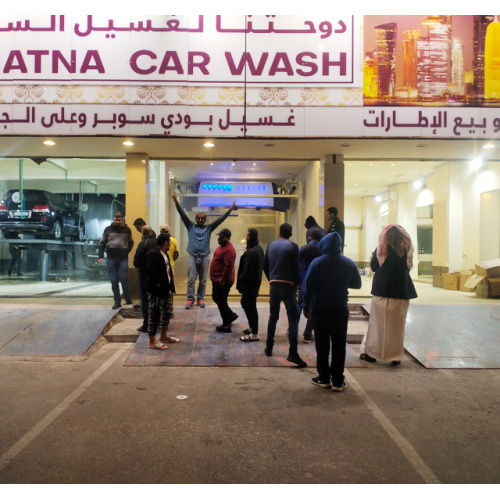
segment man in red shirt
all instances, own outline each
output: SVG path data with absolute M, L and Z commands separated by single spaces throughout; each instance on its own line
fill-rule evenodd
M 234 282 L 235 276 L 235 267 L 236 253 L 234 247 L 230 241 L 231 233 L 230 229 L 224 228 L 218 234 L 218 241 L 219 245 L 215 251 L 210 266 L 210 278 L 212 282 L 212 298 L 217 305 L 222 319 L 222 324 L 216 327 L 216 330 L 223 333 L 231 333 L 231 323 L 237 319 L 238 315 L 232 311 L 227 302 L 230 289 Z

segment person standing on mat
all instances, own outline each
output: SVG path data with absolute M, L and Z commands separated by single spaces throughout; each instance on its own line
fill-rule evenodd
M 289 352 L 287 361 L 297 364 L 301 368 L 307 367 L 307 363 L 301 359 L 298 353 L 298 327 L 301 310 L 297 298 L 297 291 L 300 280 L 299 246 L 289 240 L 292 235 L 292 225 L 283 222 L 279 230 L 279 239 L 272 242 L 268 245 L 265 255 L 263 270 L 270 284 L 270 310 L 265 351 L 266 356 L 272 356 L 276 327 L 279 317 L 280 305 L 283 300 L 287 313 L 288 321 L 288 328 Z
M 235 275 L 235 268 L 236 252 L 230 240 L 231 236 L 231 231 L 225 227 L 218 234 L 218 240 L 219 246 L 215 251 L 210 266 L 210 278 L 212 282 L 212 296 L 214 301 L 217 305 L 222 319 L 222 324 L 216 327 L 216 330 L 223 333 L 231 333 L 231 323 L 237 319 L 238 315 L 232 311 L 227 302 L 230 289 L 234 283 Z
M 157 247 L 156 237 L 153 229 L 148 225 L 144 225 L 142 228 L 142 239 L 138 245 L 134 256 L 133 263 L 134 267 L 138 269 L 139 275 L 139 293 L 142 317 L 143 317 L 143 323 L 137 330 L 141 332 L 146 332 L 148 323 L 149 311 L 149 302 L 147 292 L 147 253 L 151 250 Z
M 240 337 L 240 341 L 259 341 L 258 330 L 259 317 L 256 303 L 260 288 L 262 279 L 264 256 L 263 248 L 259 245 L 258 230 L 254 228 L 249 228 L 246 237 L 247 245 L 245 253 L 241 257 L 238 272 L 236 289 L 242 294 L 241 299 L 241 305 L 247 318 L 249 327 L 248 329 L 243 330 L 244 335 Z
M 391 224 L 384 229 L 379 236 L 378 245 L 371 260 L 371 269 L 375 272 L 372 283 L 372 297 L 368 327 L 360 348 L 360 359 L 375 363 L 377 359 L 391 361 L 393 365 L 399 365 L 404 358 L 404 338 L 406 318 L 409 305 L 409 300 L 418 297 L 409 271 L 413 266 L 413 247 L 410 236 L 402 226 Z
M 339 392 L 345 389 L 344 372 L 349 312 L 348 307 L 348 288 L 361 289 L 362 283 L 358 268 L 352 260 L 342 255 L 342 239 L 338 233 L 334 232 L 322 238 L 319 244 L 322 255 L 312 261 L 306 274 L 303 289 L 304 316 L 308 318 L 312 316 L 315 334 L 315 343 L 317 355 L 317 366 L 318 376 L 312 379 L 312 383 L 320 387 L 331 388 L 335 391 Z M 332 355 L 330 366 L 329 361 L 330 350 Z
M 179 342 L 179 339 L 168 335 L 168 329 L 169 323 L 173 309 L 173 296 L 175 293 L 175 288 L 173 276 L 168 255 L 168 250 L 170 243 L 170 236 L 167 234 L 160 234 L 156 240 L 156 248 L 151 249 L 147 255 L 147 288 L 149 303 L 148 332 L 149 339 L 148 344 L 148 348 L 153 349 L 164 350 L 168 348 L 167 344 Z M 159 341 L 156 341 L 156 333 L 159 326 L 160 334 Z
M 201 212 L 196 215 L 196 222 L 192 222 L 179 204 L 176 193 L 172 193 L 172 198 L 175 204 L 177 210 L 188 232 L 188 241 L 187 250 L 188 254 L 187 273 L 188 278 L 187 291 L 187 302 L 185 308 L 190 309 L 193 307 L 195 294 L 195 284 L 198 276 L 199 282 L 197 293 L 197 302 L 200 308 L 204 308 L 205 304 L 204 300 L 206 289 L 206 282 L 210 261 L 210 237 L 212 233 L 229 215 L 236 207 L 235 200 L 227 212 L 210 224 L 206 224 L 206 214 Z

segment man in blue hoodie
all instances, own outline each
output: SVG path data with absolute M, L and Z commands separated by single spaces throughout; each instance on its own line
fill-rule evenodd
M 341 254 L 343 243 L 341 238 L 337 231 L 326 235 L 319 243 L 322 255 L 312 261 L 307 271 L 303 285 L 303 295 L 304 315 L 307 319 L 312 314 L 315 333 L 315 342 L 317 354 L 317 364 L 318 376 L 312 379 L 312 384 L 339 392 L 345 389 L 344 370 L 346 351 L 347 331 L 349 314 L 348 305 L 348 288 L 360 289 L 362 284 L 358 269 L 354 262 Z M 330 344 L 332 353 L 332 359 L 329 367 Z

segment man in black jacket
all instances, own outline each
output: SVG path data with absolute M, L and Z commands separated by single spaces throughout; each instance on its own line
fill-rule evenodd
M 328 207 L 326 216 L 330 224 L 326 231 L 327 235 L 331 233 L 336 232 L 340 235 L 342 242 L 342 250 L 345 244 L 345 226 L 338 216 L 338 209 L 335 207 Z
M 242 294 L 241 301 L 241 305 L 247 317 L 249 328 L 243 331 L 244 335 L 239 339 L 242 341 L 258 341 L 258 324 L 259 318 L 256 304 L 261 284 L 264 259 L 264 253 L 262 248 L 259 244 L 258 235 L 258 230 L 254 228 L 249 228 L 246 236 L 247 244 L 246 252 L 241 257 L 238 272 L 236 289 Z
M 129 292 L 128 281 L 128 255 L 133 248 L 133 244 L 132 234 L 130 228 L 124 224 L 122 212 L 116 212 L 112 224 L 106 227 L 100 240 L 99 247 L 99 264 L 103 263 L 104 254 L 105 250 L 107 254 L 107 260 L 106 264 L 114 298 L 114 304 L 111 309 L 117 309 L 121 307 L 121 298 L 119 284 L 121 282 L 124 297 L 127 304 L 132 304 Z
M 133 263 L 134 267 L 138 269 L 139 273 L 139 290 L 142 318 L 143 316 L 143 323 L 137 330 L 141 332 L 146 332 L 147 328 L 149 312 L 149 305 L 146 286 L 147 282 L 146 268 L 147 264 L 147 253 L 151 250 L 157 247 L 155 234 L 153 230 L 150 226 L 146 225 L 142 227 L 142 239 L 137 248 L 134 257 Z
M 148 334 L 149 336 L 148 347 L 152 349 L 164 350 L 168 348 L 167 344 L 172 343 L 179 342 L 178 338 L 167 335 L 170 318 L 173 310 L 173 295 L 175 292 L 175 287 L 173 277 L 171 270 L 169 258 L 167 253 L 170 245 L 170 236 L 167 234 L 160 234 L 156 240 L 157 246 L 147 253 L 147 264 L 146 268 L 147 278 L 147 289 L 149 301 Z M 160 329 L 160 336 L 159 341 L 156 341 L 156 333 L 158 326 Z

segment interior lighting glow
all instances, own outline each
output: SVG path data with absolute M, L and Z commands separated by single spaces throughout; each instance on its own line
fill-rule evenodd
M 490 149 L 495 148 L 495 145 L 490 143 L 486 144 L 482 147 L 485 149 Z
M 51 145 L 55 145 L 55 142 L 51 140 L 47 140 L 43 141 L 43 144 L 53 146 Z
M 204 142 L 204 147 L 210 148 L 215 146 L 214 145 L 212 142 L 208 141 L 205 144 Z
M 379 203 L 382 201 L 382 197 L 379 195 L 378 194 L 375 198 L 375 200 L 378 204 Z
M 475 158 L 470 162 L 470 166 L 471 170 L 475 171 L 479 170 L 482 166 L 482 160 L 479 158 Z
M 128 146 L 132 146 L 135 144 L 132 141 L 128 140 L 126 141 L 125 142 L 124 140 L 123 145 Z
M 423 183 L 422 180 L 418 179 L 413 182 L 413 187 L 416 189 L 421 189 L 423 187 Z

